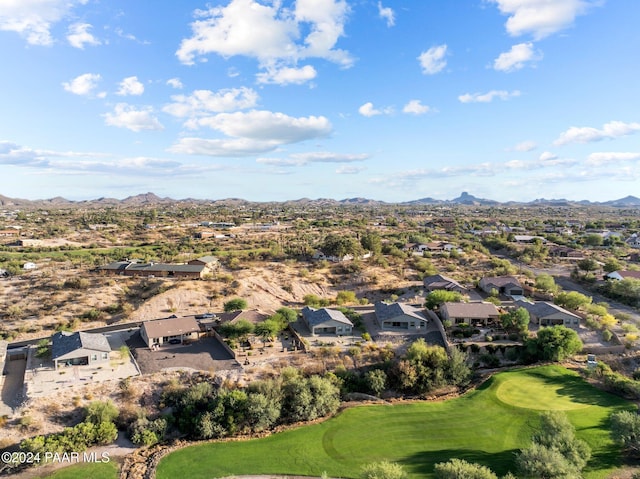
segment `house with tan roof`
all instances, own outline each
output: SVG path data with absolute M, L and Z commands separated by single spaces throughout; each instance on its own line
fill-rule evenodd
M 451 278 L 440 274 L 429 276 L 423 279 L 423 283 L 426 290 L 430 292 L 436 290 L 442 290 L 453 291 L 458 292 L 462 294 L 468 294 L 468 290 L 462 285 L 458 282 Z
M 186 340 L 197 340 L 200 336 L 201 329 L 194 317 L 183 317 L 162 319 L 147 321 L 143 322 L 140 331 L 141 336 L 145 343 L 151 348 L 158 347 L 166 343 L 182 343 Z
M 499 320 L 499 312 L 494 304 L 485 302 L 476 302 L 460 303 L 446 302 L 440 308 L 440 313 L 443 321 L 449 321 L 453 324 L 467 324 L 471 325 L 479 323 L 486 325 L 490 322 Z

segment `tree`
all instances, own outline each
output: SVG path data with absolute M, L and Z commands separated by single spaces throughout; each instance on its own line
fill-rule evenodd
M 520 473 L 524 478 L 539 479 L 579 479 L 582 477 L 577 468 L 568 462 L 559 451 L 535 443 L 523 450 L 517 455 L 516 462 L 517 467 Z
M 592 303 L 592 298 L 590 297 L 575 291 L 569 292 L 562 292 L 558 294 L 554 300 L 555 303 L 564 308 L 576 310 L 582 306 L 588 305 Z
M 374 254 L 380 254 L 382 250 L 382 246 L 381 239 L 378 233 L 374 232 L 366 232 L 361 236 L 360 241 L 361 245 L 364 249 L 369 251 Z
M 586 259 L 579 260 L 576 264 L 580 270 L 582 270 L 588 272 L 596 271 L 599 267 L 599 266 L 598 262 L 591 258 L 584 258 Z
M 380 462 L 368 464 L 363 467 L 360 475 L 361 479 L 406 479 L 407 475 L 401 465 L 391 462 L 383 461 Z
M 558 292 L 559 288 L 554 279 L 551 275 L 543 273 L 537 276 L 535 280 L 535 288 L 541 291 L 549 293 L 554 293 Z
M 520 333 L 526 333 L 528 330 L 530 319 L 530 314 L 524 307 L 520 307 L 516 309 L 501 315 L 500 318 L 501 323 L 504 329 L 509 330 L 514 330 Z
M 247 301 L 242 298 L 234 298 L 224 303 L 224 312 L 231 312 L 235 311 L 244 310 L 248 307 Z
M 268 319 L 259 323 L 255 326 L 254 333 L 259 336 L 265 341 L 269 340 L 278 335 L 282 328 L 280 323 L 272 319 Z
M 473 463 L 468 462 L 457 458 L 454 458 L 446 462 L 435 464 L 435 471 L 437 479 L 497 479 L 497 475 L 491 471 L 488 467 Z
M 355 292 L 351 291 L 340 291 L 337 293 L 336 300 L 336 304 L 339 305 L 356 303 L 358 301 L 357 300 Z
M 384 391 L 386 387 L 387 377 L 386 373 L 380 369 L 374 369 L 367 372 L 364 377 L 366 385 L 373 394 L 377 396 Z
M 591 450 L 587 443 L 575 437 L 575 430 L 564 412 L 558 411 L 549 411 L 542 414 L 540 418 L 540 426 L 537 432 L 533 434 L 531 446 L 521 451 L 516 458 L 516 462 L 521 473 L 528 478 L 542 479 L 581 478 L 580 473 L 588 461 L 591 455 Z
M 605 262 L 603 269 L 606 273 L 609 273 L 622 269 L 622 264 L 616 258 L 610 257 Z
M 329 234 L 325 239 L 323 243 L 320 247 L 321 251 L 327 256 L 334 256 L 338 258 L 341 258 L 347 255 L 351 255 L 355 257 L 359 256 L 362 252 L 362 245 L 354 238 L 349 236 Z
M 276 313 L 281 315 L 287 322 L 287 323 L 291 323 L 296 321 L 298 317 L 298 314 L 296 310 L 286 307 L 282 307 L 278 309 L 277 308 Z
M 431 292 L 426 296 L 425 307 L 429 309 L 434 309 L 440 306 L 446 302 L 461 302 L 463 298 L 462 294 L 458 292 L 454 291 L 440 290 L 435 290 Z
M 241 319 L 234 323 L 225 323 L 220 326 L 219 330 L 222 335 L 226 337 L 231 339 L 244 338 L 250 334 L 254 332 L 254 325 L 246 319 Z
M 587 246 L 595 247 L 602 246 L 604 241 L 602 236 L 598 234 L 588 234 L 588 235 L 584 237 L 584 244 Z
M 576 331 L 561 325 L 550 327 L 544 327 L 539 330 L 537 334 L 537 338 L 527 341 L 527 349 L 536 359 L 556 361 L 561 361 L 579 352 L 582 348 L 583 344 Z
M 640 416 L 637 412 L 625 411 L 620 411 L 611 415 L 611 436 L 614 441 L 620 444 L 626 449 L 635 453 L 640 452 Z
M 105 401 L 93 401 L 86 406 L 85 411 L 86 414 L 85 421 L 95 424 L 99 424 L 105 422 L 114 422 L 119 414 L 118 408 L 109 400 Z

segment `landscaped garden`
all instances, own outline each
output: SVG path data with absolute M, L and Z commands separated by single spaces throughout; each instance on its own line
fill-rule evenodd
M 501 475 L 515 470 L 515 453 L 529 445 L 531 436 L 536 430 L 541 412 L 547 410 L 562 410 L 576 428 L 577 437 L 587 442 L 592 450 L 592 457 L 584 471 L 585 478 L 602 478 L 620 463 L 619 450 L 610 439 L 608 417 L 612 412 L 633 407 L 628 402 L 593 388 L 575 373 L 558 366 L 531 367 L 498 374 L 477 389 L 453 400 L 438 402 L 410 402 L 394 405 L 377 405 L 349 408 L 330 420 L 255 440 L 200 444 L 177 451 L 165 457 L 158 466 L 157 479 L 171 479 L 187 472 L 190 478 L 208 478 L 247 474 L 280 474 L 318 476 L 325 472 L 332 477 L 358 477 L 362 466 L 375 461 L 387 460 L 400 463 L 412 477 L 433 477 L 434 464 L 456 458 L 485 465 Z

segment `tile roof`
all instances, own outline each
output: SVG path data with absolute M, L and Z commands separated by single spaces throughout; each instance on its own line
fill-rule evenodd
M 458 317 L 480 319 L 495 317 L 499 316 L 499 313 L 495 305 L 491 303 L 481 302 L 470 302 L 468 303 L 444 303 L 442 308 L 445 309 L 450 317 Z
M 394 303 L 388 304 L 381 301 L 375 302 L 375 314 L 380 322 L 401 316 L 407 315 L 419 320 L 427 322 L 427 318 L 419 311 L 419 309 L 404 303 Z
M 314 327 L 329 321 L 335 321 L 352 326 L 354 326 L 349 319 L 341 312 L 337 310 L 328 309 L 328 308 L 315 309 L 308 307 L 302 308 L 302 313 L 310 327 Z
M 52 336 L 52 358 L 55 359 L 70 353 L 79 349 L 86 349 L 106 352 L 110 352 L 111 348 L 106 337 L 101 334 L 81 332 L 72 333 L 63 331 L 56 333 Z
M 143 322 L 142 327 L 146 332 L 147 338 L 154 338 L 172 336 L 176 336 L 187 333 L 200 331 L 200 327 L 194 317 L 188 317 L 184 317 L 163 319 L 147 321 Z

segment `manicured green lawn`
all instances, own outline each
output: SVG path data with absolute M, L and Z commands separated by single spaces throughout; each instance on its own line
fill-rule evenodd
M 589 443 L 593 450 L 593 458 L 585 471 L 585 477 L 592 479 L 602 478 L 618 465 L 618 451 L 609 438 L 608 417 L 612 411 L 632 407 L 630 403 L 592 388 L 576 374 L 558 366 L 546 366 L 536 368 L 515 370 L 498 374 L 480 388 L 456 399 L 443 402 L 366 406 L 347 409 L 336 417 L 320 424 L 303 427 L 257 440 L 202 444 L 177 451 L 162 459 L 157 470 L 157 479 L 171 479 L 182 476 L 187 472 L 190 479 L 203 479 L 242 474 L 281 474 L 319 476 L 326 471 L 330 477 L 358 477 L 361 466 L 374 461 L 387 460 L 401 463 L 412 477 L 432 477 L 434 464 L 455 457 L 487 465 L 500 475 L 514 469 L 514 453 L 528 445 L 530 436 L 537 426 L 539 414 L 542 410 L 557 409 L 565 411 L 577 430 L 577 435 Z
M 114 479 L 118 477 L 118 464 L 113 460 L 107 463 L 100 463 L 78 464 L 60 469 L 49 475 L 43 476 L 49 479 Z

